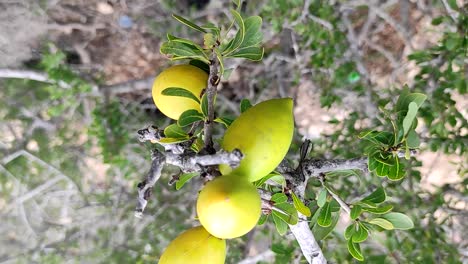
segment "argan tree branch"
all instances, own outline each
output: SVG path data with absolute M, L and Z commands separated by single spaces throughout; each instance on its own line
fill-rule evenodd
M 159 178 L 160 178 L 162 169 L 166 161 L 164 154 L 156 150 L 152 152 L 151 157 L 152 161 L 150 170 L 144 180 L 138 184 L 137 205 L 135 211 L 135 217 L 141 218 L 144 211 L 147 205 L 149 197 L 150 197 L 152 192 L 152 188 Z
M 204 128 L 204 146 L 205 150 L 209 153 L 214 153 L 213 142 L 212 140 L 214 116 L 215 116 L 214 109 L 214 98 L 216 97 L 217 89 L 220 79 L 218 75 L 219 62 L 215 51 L 213 50 L 210 60 L 211 64 L 210 66 L 210 70 L 206 92 L 208 104 L 208 120 L 205 121 Z
M 307 221 L 300 221 L 295 225 L 289 225 L 291 231 L 298 242 L 300 246 L 302 252 L 308 263 L 315 264 L 323 264 L 328 263 L 324 256 L 322 251 L 315 238 L 311 230 Z M 300 218 L 305 217 L 299 213 Z

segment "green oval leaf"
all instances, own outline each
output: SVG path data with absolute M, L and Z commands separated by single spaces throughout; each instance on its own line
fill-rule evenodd
M 311 212 L 310 209 L 306 206 L 304 204 L 294 193 L 291 193 L 293 201 L 294 206 L 299 212 L 307 217 L 309 217 L 311 216 Z
M 321 208 L 319 216 L 316 223 L 323 227 L 327 227 L 331 225 L 332 220 L 331 218 L 331 214 L 330 203 L 328 202 L 326 202 L 322 208 Z
M 374 208 L 369 208 L 363 207 L 363 210 L 370 213 L 377 214 L 384 214 L 390 212 L 393 208 L 393 206 L 391 205 L 385 205 L 380 207 Z
M 399 229 L 404 230 L 411 229 L 415 226 L 413 222 L 409 217 L 404 214 L 396 212 L 386 214 L 381 217 L 384 218 L 392 223 L 394 227 L 394 229 Z
M 201 108 L 202 112 L 205 117 L 208 117 L 208 102 L 207 95 L 208 94 L 204 93 L 201 99 Z
M 293 225 L 297 224 L 298 220 L 298 214 L 296 209 L 290 204 L 286 203 L 281 203 L 283 204 L 277 204 L 273 207 L 272 214 L 273 214 L 280 218 L 287 223 L 291 225 Z
M 174 144 L 184 142 L 188 140 L 190 138 L 171 138 L 165 137 L 167 138 L 161 138 L 158 142 L 158 143 L 165 144 Z
M 327 188 L 322 188 L 319 193 L 317 199 L 317 204 L 319 207 L 323 207 L 324 206 L 326 202 L 327 194 L 328 193 L 326 189 Z
M 178 125 L 182 127 L 189 125 L 197 121 L 203 120 L 204 118 L 202 114 L 196 110 L 192 109 L 191 109 L 182 113 L 179 118 L 177 122 Z
M 258 223 L 257 221 L 257 225 L 261 226 L 262 225 L 267 221 L 269 215 L 264 215 L 263 213 L 260 217 Z
M 349 253 L 354 257 L 352 258 L 354 258 L 359 261 L 363 261 L 364 259 L 364 258 L 361 252 L 360 245 L 357 243 L 353 243 L 351 239 L 349 239 L 347 245 Z
M 226 126 L 227 127 L 229 127 L 232 123 L 234 120 L 235 119 L 224 117 L 219 117 L 213 120 L 216 121 L 214 122 L 220 123 Z
M 353 223 L 349 225 L 345 230 L 344 236 L 346 240 L 352 239 L 351 238 L 355 231 L 355 223 Z
M 192 45 L 178 41 L 167 41 L 169 42 L 164 42 L 161 46 L 160 50 L 161 54 L 172 55 L 171 60 L 190 59 L 200 60 L 208 64 L 209 62 L 207 55 L 196 47 Z
M 180 176 L 178 181 L 177 181 L 175 185 L 176 189 L 176 190 L 180 190 L 188 181 L 194 177 L 199 175 L 199 173 L 197 172 L 194 172 L 190 173 L 185 173 Z
M 327 227 L 323 227 L 317 224 L 314 225 L 312 229 L 312 231 L 316 240 L 319 241 L 320 241 L 326 238 L 335 228 L 337 224 L 339 219 L 340 214 L 339 212 L 337 213 L 333 213 L 332 216 L 332 221 L 331 225 Z
M 193 22 L 189 20 L 175 14 L 171 15 L 178 21 L 183 24 L 193 29 L 203 33 L 207 33 L 206 30 L 197 25 Z
M 251 47 L 260 45 L 263 39 L 263 34 L 261 30 L 262 22 L 262 18 L 258 16 L 251 16 L 244 20 L 245 28 L 245 36 L 241 46 L 241 48 Z
M 272 214 L 272 215 L 275 226 L 279 234 L 282 235 L 286 234 L 288 227 L 287 223 L 281 219 L 281 218 L 276 215 L 275 216 L 274 210 Z
M 288 197 L 283 193 L 276 193 L 272 195 L 271 200 L 271 201 L 275 202 L 275 204 L 287 203 L 286 202 L 288 201 Z
M 355 220 L 355 219 L 359 217 L 362 211 L 362 207 L 358 205 L 354 205 L 351 210 L 350 215 L 351 219 Z
M 176 124 L 171 124 L 164 129 L 164 133 L 165 137 L 170 138 L 175 138 L 188 139 L 189 137 L 185 131 L 180 127 Z
M 356 243 L 360 243 L 364 241 L 368 238 L 368 232 L 366 228 L 360 223 L 358 222 L 355 227 L 355 231 L 353 235 L 352 236 L 352 242 Z
M 385 191 L 383 187 L 380 187 L 376 189 L 376 190 L 366 197 L 361 200 L 363 201 L 367 201 L 377 204 L 383 203 L 386 199 L 386 195 Z
M 392 223 L 386 219 L 382 218 L 375 218 L 371 220 L 368 223 L 379 226 L 380 227 L 386 230 L 390 230 L 394 229 L 394 227 Z
M 235 36 L 226 47 L 224 51 L 223 49 L 223 54 L 226 55 L 240 47 L 240 46 L 244 40 L 245 34 L 245 26 L 244 21 L 241 15 L 235 10 L 231 10 L 231 12 L 238 27 L 238 30 Z
M 248 59 L 252 61 L 258 61 L 262 60 L 264 53 L 264 49 L 259 47 L 248 47 L 244 48 L 240 48 L 234 52 L 233 52 L 228 55 L 226 55 L 226 57 L 239 58 L 243 58 Z
M 242 99 L 240 103 L 240 109 L 241 113 L 245 112 L 247 110 L 252 107 L 252 106 L 251 102 L 247 99 Z
M 403 124 L 404 135 L 407 135 L 408 132 L 413 122 L 413 121 L 416 117 L 417 111 L 418 111 L 418 107 L 416 103 L 415 102 L 411 102 L 408 106 L 408 111 L 403 121 L 402 126 Z
M 188 98 L 193 100 L 197 102 L 198 103 L 200 103 L 200 101 L 196 95 L 195 95 L 190 91 L 186 89 L 177 87 L 171 87 L 164 89 L 161 93 L 162 95 L 171 96 L 175 96 Z

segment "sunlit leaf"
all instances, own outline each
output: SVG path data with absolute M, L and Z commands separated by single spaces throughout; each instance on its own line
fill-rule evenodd
M 386 214 L 381 217 L 384 218 L 392 223 L 394 227 L 394 229 L 399 229 L 404 230 L 411 229 L 415 226 L 413 222 L 409 217 L 404 214 L 396 212 Z
M 291 193 L 293 201 L 294 207 L 301 213 L 307 217 L 309 217 L 311 216 L 311 212 L 309 208 L 306 206 L 304 204 L 294 193 Z
M 392 223 L 386 219 L 382 218 L 375 218 L 371 220 L 370 219 L 369 223 L 372 224 L 376 225 L 386 230 L 390 230 L 394 229 L 394 227 Z

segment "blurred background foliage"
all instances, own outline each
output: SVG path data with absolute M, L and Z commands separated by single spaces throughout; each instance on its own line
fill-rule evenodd
M 209 20 L 221 24 L 228 21 L 229 1 L 102 1 L 47 1 L 0 2 L 1 40 L 13 35 L 0 49 L 0 77 L 7 69 L 23 73 L 31 70 L 46 77 L 40 81 L 25 73 L 18 78 L 0 78 L 0 263 L 155 263 L 165 246 L 180 232 L 196 224 L 193 204 L 202 182 L 196 179 L 179 191 L 166 183 L 178 172 L 176 168 L 167 168 L 155 189 L 144 219 L 133 217 L 137 184 L 149 169 L 151 145 L 137 142 L 136 131 L 151 124 L 165 128 L 170 122 L 153 105 L 150 92 L 152 78 L 171 63 L 158 50 L 167 32 L 177 32 L 177 36 L 190 38 L 192 33 L 169 16 L 174 12 L 199 21 Z M 225 67 L 234 69 L 229 79 L 222 80 L 217 113 L 234 116 L 239 114 L 238 104 L 244 97 L 255 103 L 269 98 L 289 96 L 295 98 L 296 135 L 289 158 L 293 162 L 298 160 L 298 149 L 304 136 L 313 141 L 312 158 L 351 158 L 363 156 L 364 146 L 358 139 L 359 132 L 369 128 L 384 130 L 392 127 L 377 113 L 394 105 L 405 84 L 414 92 L 424 93 L 429 97 L 420 111 L 418 131 L 421 137 L 421 152 L 405 163 L 407 171 L 402 183 L 345 172 L 328 176 L 329 182 L 347 203 L 383 184 L 396 211 L 404 212 L 414 220 L 415 228 L 408 231 L 388 231 L 374 235 L 362 245 L 367 263 L 468 263 L 466 148 L 467 140 L 467 13 L 463 1 L 373 1 L 253 0 L 244 2 L 242 12 L 246 15 L 262 15 L 263 21 L 265 56 L 261 63 L 234 61 Z M 243 237 L 229 241 L 227 263 L 306 263 L 296 242 L 278 235 L 273 225 L 267 223 Z M 335 230 L 319 242 L 330 263 L 356 263 L 348 253 L 343 235 L 348 219 L 340 219 Z M 319 189 L 311 182 L 307 194 L 312 202 Z M 28 35 L 33 20 L 37 33 Z

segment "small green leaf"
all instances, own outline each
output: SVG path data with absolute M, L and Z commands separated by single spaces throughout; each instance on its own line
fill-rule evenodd
M 404 214 L 396 212 L 392 212 L 384 215 L 382 217 L 386 219 L 392 223 L 394 227 L 394 229 L 399 229 L 404 230 L 411 229 L 415 226 L 413 222 L 409 217 Z
M 363 208 L 364 210 L 367 207 L 373 208 L 377 208 L 378 207 L 377 204 L 374 203 L 369 201 L 358 201 L 357 204 L 361 205 Z
M 180 16 L 173 14 L 172 16 L 178 21 L 183 24 L 193 29 L 203 33 L 207 33 L 206 30 L 197 25 L 193 22 L 186 19 Z
M 199 173 L 197 172 L 193 172 L 191 173 L 185 173 L 180 176 L 178 181 L 176 183 L 176 190 L 180 190 L 185 184 L 187 182 L 194 177 L 199 175 Z
M 170 87 L 165 89 L 161 92 L 162 95 L 171 96 L 175 96 L 188 98 L 193 100 L 197 102 L 198 103 L 200 103 L 200 101 L 196 95 L 195 95 L 190 91 L 183 88 L 174 87 Z
M 373 203 L 378 204 L 383 203 L 386 199 L 386 195 L 385 190 L 381 187 L 379 187 L 373 192 L 362 200 L 363 201 L 369 201 Z
M 275 204 L 272 211 L 272 214 L 275 215 L 280 218 L 287 223 L 293 225 L 297 224 L 298 220 L 298 214 L 296 209 L 291 204 L 287 203 L 283 203 L 279 204 Z
M 217 49 L 215 49 L 215 51 L 219 64 L 220 68 L 220 72 L 219 72 L 222 77 L 224 74 L 224 63 L 223 56 L 219 50 Z
M 366 228 L 359 222 L 358 222 L 355 227 L 356 228 L 354 233 L 352 236 L 352 241 L 355 243 L 360 243 L 365 241 L 368 237 L 368 232 Z
M 182 113 L 179 118 L 177 122 L 178 125 L 182 127 L 189 125 L 197 121 L 203 120 L 204 119 L 203 114 L 202 114 L 196 110 L 192 109 L 191 109 Z
M 264 215 L 263 213 L 260 217 L 259 221 L 257 223 L 258 226 L 260 226 L 264 224 L 267 220 L 269 215 Z
M 165 137 L 167 138 L 163 138 L 158 141 L 158 143 L 165 144 L 174 144 L 184 142 L 188 140 L 188 138 L 171 138 Z
M 404 165 L 400 162 L 400 158 L 397 157 L 399 156 L 394 156 L 394 162 L 393 166 L 388 167 L 388 179 L 395 181 L 401 180 L 405 175 Z
M 363 210 L 370 213 L 377 214 L 384 214 L 390 212 L 393 208 L 393 206 L 391 205 L 385 205 L 380 207 L 374 208 L 363 207 Z
M 327 227 L 330 226 L 332 221 L 331 216 L 330 203 L 328 202 L 326 202 L 322 208 L 322 209 L 320 212 L 320 214 L 317 220 L 317 224 L 318 224 L 323 227 Z
M 319 207 L 323 207 L 325 205 L 328 192 L 327 192 L 326 188 L 322 188 L 319 193 L 317 199 L 317 204 Z
M 337 212 L 341 210 L 341 207 L 339 203 L 334 199 L 333 198 L 330 202 L 330 209 L 332 213 L 335 212 Z
M 241 113 L 245 112 L 248 109 L 252 107 L 252 106 L 251 102 L 247 99 L 242 99 L 240 103 L 240 109 Z
M 352 239 L 351 238 L 353 235 L 355 231 L 355 223 L 353 223 L 349 225 L 345 230 L 344 236 L 346 240 Z
M 307 217 L 309 217 L 311 216 L 311 212 L 309 208 L 306 206 L 304 204 L 294 193 L 291 193 L 293 201 L 294 206 L 299 212 Z
M 354 205 L 351 210 L 350 215 L 351 219 L 355 220 L 355 219 L 359 217 L 362 211 L 362 207 L 358 205 Z
M 258 16 L 251 16 L 244 20 L 245 28 L 245 35 L 244 39 L 240 48 L 244 48 L 258 46 L 260 45 L 263 39 L 263 35 L 261 30 L 262 22 L 262 18 Z
M 208 117 L 208 102 L 207 95 L 208 94 L 204 93 L 201 99 L 201 108 L 202 112 L 205 117 Z
M 279 234 L 282 235 L 286 234 L 288 227 L 287 223 L 281 219 L 281 218 L 274 214 L 274 212 L 273 213 L 272 215 L 275 226 Z
M 222 117 L 216 117 L 218 118 L 214 119 L 215 122 L 220 123 L 226 126 L 227 127 L 229 127 L 232 123 L 234 120 L 232 118 Z
M 172 138 L 181 138 L 188 139 L 189 136 L 187 134 L 183 129 L 176 124 L 171 124 L 164 129 L 164 133 L 165 137 Z
M 169 42 L 164 42 L 161 46 L 160 50 L 161 54 L 172 55 L 171 61 L 172 60 L 189 59 L 193 59 L 202 61 L 205 63 L 209 64 L 209 60 L 206 54 L 198 49 L 197 47 L 178 41 L 167 41 Z
M 283 175 L 275 173 L 271 173 L 274 175 L 268 180 L 270 180 L 278 184 L 284 188 L 286 185 L 286 181 Z
M 412 102 L 416 103 L 418 109 L 423 104 L 427 97 L 427 96 L 421 93 L 409 93 L 409 92 L 408 88 L 405 88 L 401 93 L 400 97 L 397 101 L 395 108 L 396 113 L 400 116 L 405 116 L 408 109 L 409 104 Z
M 223 52 L 224 55 L 228 54 L 233 51 L 234 51 L 238 48 L 239 48 L 243 41 L 245 36 L 245 26 L 244 21 L 241 15 L 235 10 L 231 10 L 231 12 L 238 27 L 238 30 L 235 36 Z
M 252 183 L 257 187 L 260 187 L 262 185 L 268 180 L 273 177 L 277 175 L 282 176 L 274 172 L 272 173 L 271 173 L 266 176 L 265 176 L 259 180 L 258 180 Z
M 209 74 L 209 65 L 202 61 L 198 60 L 190 60 L 189 64 L 194 66 L 204 71 L 208 74 Z
M 418 107 L 416 103 L 415 102 L 411 102 L 408 107 L 408 110 L 406 115 L 404 119 L 403 120 L 403 124 L 404 135 L 407 135 L 408 132 L 413 122 L 413 121 L 416 117 L 417 111 L 418 111 Z
M 204 146 L 204 143 L 202 138 L 201 135 L 198 135 L 195 140 L 191 147 L 192 149 L 193 150 L 198 153 L 199 152 L 201 151 Z
M 319 241 L 320 241 L 326 238 L 335 228 L 337 224 L 339 219 L 340 214 L 339 212 L 337 213 L 333 213 L 332 216 L 332 221 L 331 225 L 327 227 L 323 227 L 317 224 L 314 225 L 312 229 L 312 231 L 316 240 Z
M 288 197 L 283 193 L 277 193 L 273 195 L 272 196 L 270 200 L 274 202 L 275 202 L 275 204 L 287 203 L 286 202 L 288 201 Z
M 170 34 L 167 34 L 167 39 L 171 42 L 178 42 L 183 43 L 192 48 L 194 48 L 201 52 L 202 53 L 204 53 L 204 51 L 202 47 L 192 41 L 191 40 L 177 37 Z
M 210 30 L 213 34 L 215 34 L 218 39 L 220 35 L 220 28 L 213 24 L 214 23 L 209 22 L 204 25 L 202 26 L 201 27 L 206 30 Z
M 359 261 L 364 261 L 364 258 L 361 252 L 360 245 L 357 243 L 353 243 L 352 239 L 348 240 L 348 244 L 347 245 L 349 253 L 354 257 L 352 258 L 354 258 Z
M 226 56 L 226 57 L 239 58 L 243 58 L 248 59 L 252 61 L 258 61 L 262 60 L 264 53 L 264 49 L 259 47 L 247 47 L 245 48 L 240 48 Z
M 390 230 L 394 229 L 394 227 L 392 223 L 386 219 L 382 218 L 375 218 L 371 220 L 370 219 L 369 223 L 375 225 L 376 225 L 386 230 Z
M 406 138 L 407 143 L 407 147 L 414 149 L 414 148 L 418 148 L 420 144 L 419 136 L 417 134 L 414 130 L 410 130 L 407 136 L 407 140 Z

